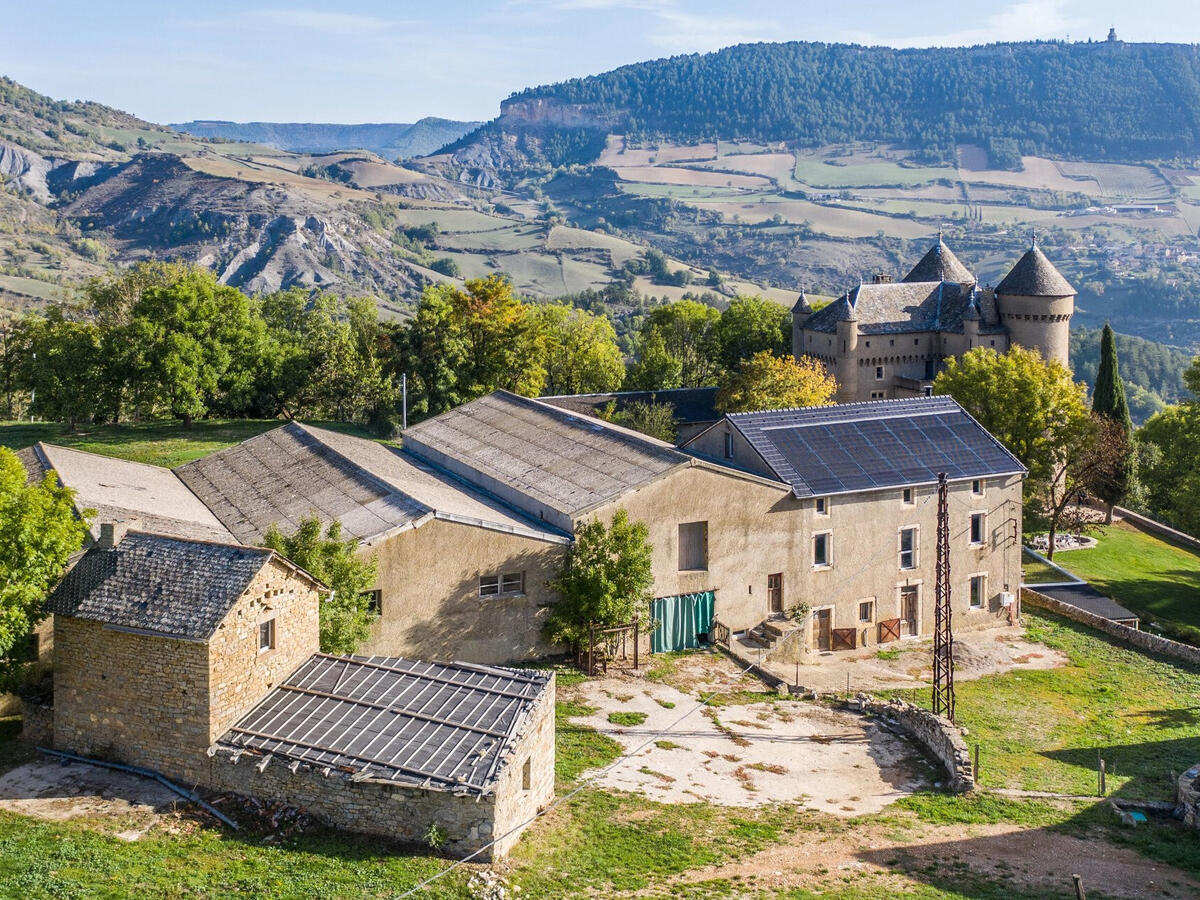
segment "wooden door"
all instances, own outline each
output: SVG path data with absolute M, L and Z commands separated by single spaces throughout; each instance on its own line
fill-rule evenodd
M 832 649 L 832 609 L 821 609 L 814 612 L 813 617 L 813 643 L 818 651 L 828 651 Z
M 901 587 L 900 606 L 900 612 L 903 623 L 904 635 L 919 635 L 919 587 L 915 586 Z
M 782 573 L 768 575 L 767 588 L 769 611 L 771 613 L 781 613 L 784 611 L 783 600 L 783 577 Z

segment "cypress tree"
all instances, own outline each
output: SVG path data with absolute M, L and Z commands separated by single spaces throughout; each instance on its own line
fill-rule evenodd
M 1110 325 L 1106 321 L 1101 338 L 1100 357 L 1093 397 L 1093 408 L 1094 412 L 1122 425 L 1127 434 L 1132 432 L 1132 425 L 1123 383 L 1119 375 L 1115 335 Z
M 1100 359 L 1093 396 L 1093 412 L 1119 426 L 1120 430 L 1113 429 L 1112 438 L 1120 445 L 1108 447 L 1110 459 L 1103 471 L 1099 473 L 1092 487 L 1097 496 L 1104 502 L 1106 510 L 1106 524 L 1112 524 L 1113 508 L 1124 500 L 1136 476 L 1132 442 L 1132 424 L 1123 384 L 1119 375 L 1115 335 L 1110 325 L 1106 322 L 1101 337 Z

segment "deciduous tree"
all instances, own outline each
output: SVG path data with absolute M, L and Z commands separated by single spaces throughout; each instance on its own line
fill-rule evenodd
M 762 351 L 768 351 L 776 356 L 785 356 L 791 352 L 791 315 L 785 307 L 758 296 L 736 297 L 721 315 L 716 330 L 721 362 L 727 372 L 734 372 L 742 362 Z
M 837 391 L 836 382 L 820 362 L 808 355 L 796 359 L 790 356 L 779 357 L 764 349 L 741 363 L 736 373 L 718 392 L 716 402 L 717 408 L 725 413 L 823 405 L 831 403 Z

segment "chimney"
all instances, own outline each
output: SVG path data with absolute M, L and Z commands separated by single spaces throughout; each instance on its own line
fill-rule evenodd
M 103 549 L 113 549 L 119 545 L 129 530 L 137 528 L 140 524 L 140 520 L 136 518 L 101 523 L 99 536 L 96 546 Z
M 873 284 L 887 284 L 893 282 L 893 276 L 889 274 L 878 273 L 873 276 L 872 281 Z

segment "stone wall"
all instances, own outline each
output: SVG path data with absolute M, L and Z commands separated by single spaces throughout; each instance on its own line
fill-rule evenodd
M 492 853 L 495 857 L 505 856 L 516 843 L 529 819 L 553 800 L 555 787 L 555 714 L 556 682 L 552 679 L 532 710 L 499 778 L 496 795 L 494 830 L 498 842 Z M 528 788 L 525 781 L 526 765 L 529 773 Z
M 54 677 L 54 748 L 151 768 L 177 779 L 199 782 L 204 772 L 204 752 L 209 743 L 208 691 L 209 685 L 208 649 L 206 643 L 157 637 L 106 628 L 102 623 L 59 615 L 55 617 L 56 667 Z
M 1046 609 L 1096 629 L 1114 638 L 1143 651 L 1154 653 L 1200 667 L 1200 648 L 1126 626 L 1050 597 L 1025 587 L 1022 591 L 1022 602 L 1032 606 Z
M 1119 506 L 1113 509 L 1121 518 L 1141 529 L 1186 547 L 1196 550 L 1200 550 L 1200 540 L 1190 535 L 1172 528 L 1160 522 Z
M 975 779 L 969 751 L 959 728 L 946 718 L 935 715 L 930 711 L 898 699 L 884 700 L 860 693 L 849 703 L 850 707 L 888 720 L 908 734 L 937 760 L 947 774 L 949 790 L 957 792 L 969 791 L 975 787 Z
M 26 700 L 21 700 L 22 729 L 20 736 L 23 741 L 36 746 L 52 746 L 54 737 L 54 710 L 52 706 L 37 703 Z
M 1200 829 L 1200 765 L 1196 765 L 1180 775 L 1177 781 L 1177 802 L 1176 815 L 1180 816 L 1187 825 L 1195 829 Z

